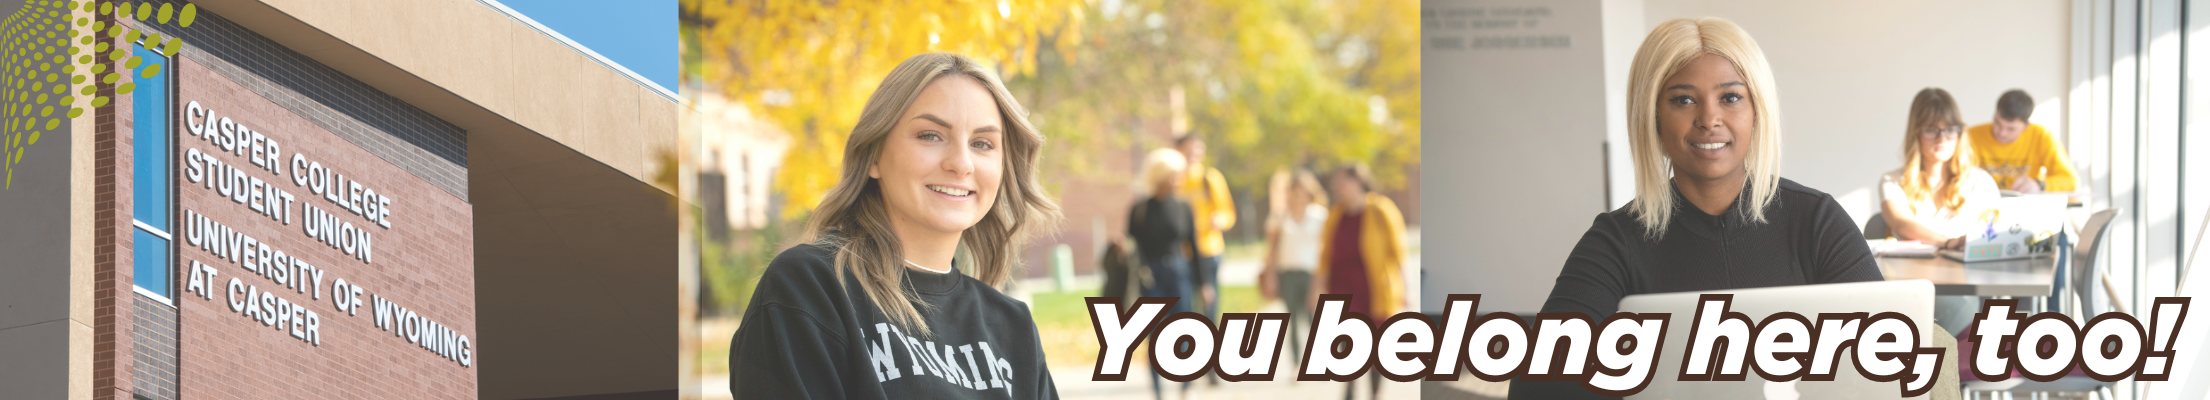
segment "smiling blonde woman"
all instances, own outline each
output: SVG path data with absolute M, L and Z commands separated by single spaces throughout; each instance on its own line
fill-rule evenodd
M 1779 177 L 1780 140 L 1777 92 L 1771 69 L 1755 41 L 1731 21 L 1715 18 L 1669 20 L 1652 30 L 1634 57 L 1628 91 L 1628 121 L 1637 179 L 1636 198 L 1625 207 L 1598 215 L 1566 260 L 1542 313 L 1578 313 L 1603 319 L 1616 311 L 1620 298 L 1637 294 L 1882 280 L 1882 274 L 1853 220 L 1830 195 Z M 1573 381 L 1515 381 L 1511 396 L 1516 399 L 1601 398 Z
M 1011 279 L 1024 234 L 1056 223 L 1057 207 L 1036 182 L 1035 169 L 1042 138 L 996 75 L 973 60 L 950 54 L 922 54 L 904 61 L 887 76 L 868 101 L 847 145 L 841 179 L 815 211 L 810 231 L 815 241 L 786 250 L 768 265 L 731 345 L 731 391 L 740 398 L 1029 398 L 1057 398 L 1028 306 L 998 290 Z

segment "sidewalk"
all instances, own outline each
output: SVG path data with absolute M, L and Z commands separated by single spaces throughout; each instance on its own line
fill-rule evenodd
M 1337 382 L 1298 382 L 1293 380 L 1295 374 L 1285 360 L 1282 372 L 1277 372 L 1277 380 L 1262 382 L 1221 382 L 1214 386 L 1199 380 L 1193 384 L 1189 393 L 1191 399 L 1333 399 L 1341 397 L 1348 384 Z M 1053 370 L 1053 378 L 1060 396 L 1065 399 L 1134 399 L 1149 398 L 1152 388 L 1147 376 L 1133 374 L 1128 381 L 1090 381 L 1089 371 L 1064 368 Z M 1383 381 L 1382 399 L 1419 399 L 1423 398 L 1421 388 L 1432 383 Z M 727 375 L 702 378 L 700 385 L 706 399 L 729 399 Z M 1179 383 L 1168 381 L 1168 388 L 1177 388 Z M 1170 391 L 1168 398 L 1176 398 Z M 1138 368 L 1148 368 L 1139 363 Z M 1436 391 L 1431 386 L 1427 391 Z M 1367 383 L 1360 383 L 1362 389 Z
M 1341 399 L 1349 384 L 1340 382 L 1295 382 L 1297 363 L 1285 354 L 1278 359 L 1276 378 L 1270 381 L 1208 383 L 1204 380 L 1195 381 L 1189 392 L 1190 399 Z M 1053 365 L 1052 375 L 1062 397 L 1068 399 L 1151 399 L 1152 385 L 1149 377 L 1141 374 L 1149 368 L 1148 362 L 1138 361 L 1133 367 L 1127 381 L 1091 381 L 1091 365 L 1069 366 Z M 1438 398 L 1422 395 L 1423 387 L 1446 398 L 1482 398 L 1482 394 L 1499 391 L 1482 382 L 1469 382 L 1459 387 L 1432 387 L 1433 383 L 1384 381 L 1381 398 L 1390 399 Z M 1224 258 L 1219 274 L 1220 284 L 1227 286 L 1254 286 L 1261 267 L 1255 258 Z M 1421 265 L 1417 244 L 1419 236 L 1416 230 L 1407 235 L 1412 251 L 1403 267 L 1409 283 L 1417 283 Z M 1026 300 L 1028 290 L 1055 290 L 1055 281 L 1045 278 L 1021 280 L 1010 295 Z M 1096 275 L 1076 277 L 1071 286 L 1076 289 L 1097 287 Z M 1257 310 L 1241 310 L 1273 313 L 1286 312 L 1282 304 L 1277 301 L 1268 303 Z M 1418 284 L 1408 284 L 1406 298 L 1419 299 Z M 1178 383 L 1168 381 L 1166 398 L 1175 400 Z M 1366 394 L 1360 393 L 1357 398 L 1365 400 Z M 1358 388 L 1365 389 L 1367 384 L 1362 382 Z
M 1285 361 L 1275 380 L 1262 382 L 1219 382 L 1216 386 L 1201 380 L 1193 382 L 1189 394 L 1190 399 L 1333 399 L 1342 397 L 1348 384 L 1339 382 L 1295 382 L 1291 363 Z M 1089 369 L 1064 371 L 1054 369 L 1053 374 L 1061 396 L 1066 399 L 1141 399 L 1151 397 L 1152 385 L 1148 377 L 1131 372 L 1129 380 L 1116 382 L 1091 382 Z M 1397 382 L 1384 380 L 1381 399 L 1421 399 L 1420 382 Z M 1178 398 L 1173 390 L 1179 387 L 1179 383 L 1167 381 L 1168 392 L 1166 398 L 1173 399 Z M 1367 383 L 1362 382 L 1358 387 L 1365 390 Z M 1149 366 L 1140 364 L 1132 367 L 1145 368 Z M 1363 392 L 1357 398 L 1367 398 Z

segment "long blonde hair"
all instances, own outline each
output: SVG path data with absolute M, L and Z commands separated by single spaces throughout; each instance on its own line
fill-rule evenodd
M 1736 203 L 1748 206 L 1747 214 L 1752 222 L 1765 223 L 1765 210 L 1778 191 L 1781 142 L 1777 94 L 1770 66 L 1755 41 L 1731 21 L 1713 17 L 1696 19 L 1674 19 L 1660 24 L 1649 33 L 1633 59 L 1627 104 L 1631 148 L 1636 169 L 1636 198 L 1630 206 L 1649 238 L 1662 238 L 1675 208 L 1670 165 L 1660 142 L 1655 111 L 1664 81 L 1698 56 L 1709 54 L 1728 60 L 1743 75 L 1756 120 L 1751 135 L 1755 138 L 1745 161 L 1748 172 L 1748 201 Z
M 1963 129 L 1964 123 L 1956 102 L 1948 92 L 1939 88 L 1929 87 L 1918 92 L 1911 104 L 1907 122 L 1903 152 L 1905 163 L 1900 184 L 1904 192 L 1914 205 L 1932 196 L 1934 206 L 1947 211 L 1955 211 L 1963 207 L 1965 198 L 1959 187 L 1965 173 L 1972 168 L 1972 156 L 1970 147 L 1961 135 L 1954 140 L 1959 141 L 1951 158 L 1940 166 L 1945 175 L 1936 189 L 1934 182 L 1928 182 L 1922 170 L 1927 161 L 1921 157 L 1919 131 L 1939 124 L 1944 129 Z
M 965 270 L 981 281 L 998 288 L 1010 280 L 1018 261 L 1017 252 L 1029 232 L 1051 229 L 1059 219 L 1058 207 L 1044 192 L 1035 174 L 1043 137 L 1028 121 L 1027 112 L 1012 96 L 995 73 L 972 59 L 952 54 L 930 53 L 913 56 L 894 68 L 867 101 L 847 143 L 840 181 L 824 198 L 811 222 L 810 233 L 816 242 L 836 249 L 835 263 L 840 281 L 845 273 L 853 274 L 870 301 L 895 324 L 926 337 L 931 332 L 919 310 L 928 304 L 905 287 L 902 242 L 891 232 L 890 216 L 877 181 L 867 175 L 868 167 L 879 161 L 886 139 L 914 98 L 930 83 L 946 75 L 971 77 L 981 82 L 992 96 L 1003 119 L 1005 164 L 995 204 L 978 223 L 962 232 L 960 246 Z

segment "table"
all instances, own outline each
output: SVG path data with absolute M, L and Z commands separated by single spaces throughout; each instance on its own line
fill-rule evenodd
M 1877 257 L 1876 260 L 1885 278 L 1891 280 L 1923 279 L 1933 282 L 1937 295 L 1963 295 L 1981 297 L 2044 297 L 2052 295 L 2058 258 L 2054 253 L 2023 259 L 1966 263 L 1943 257 L 1920 258 L 1908 257 Z

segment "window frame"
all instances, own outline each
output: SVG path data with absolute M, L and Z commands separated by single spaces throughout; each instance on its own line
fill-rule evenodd
M 131 69 L 131 79 L 141 90 L 157 84 L 162 88 L 158 105 L 161 122 L 155 126 L 160 132 L 153 135 L 162 141 L 154 151 L 162 153 L 160 177 L 153 182 L 140 181 L 137 173 L 138 163 L 145 161 L 142 151 L 147 149 L 145 141 L 138 140 L 146 134 L 140 130 L 149 122 L 136 120 L 136 112 L 149 105 L 133 97 L 132 152 L 132 207 L 129 211 L 132 225 L 133 292 L 174 308 L 178 264 L 175 233 L 178 190 L 175 182 L 176 172 L 173 161 L 176 156 L 177 142 L 175 132 L 175 56 L 163 56 L 142 42 L 133 43 L 132 56 L 143 59 L 139 67 Z M 166 265 L 161 266 L 160 288 L 150 288 L 143 284 L 147 278 L 137 270 L 141 255 L 137 245 L 137 231 L 159 238 L 163 242 L 160 250 Z M 160 199 L 156 199 L 166 211 L 159 222 L 168 225 L 169 229 L 160 229 L 138 215 L 138 209 L 146 199 L 139 198 L 140 190 L 147 184 L 160 185 Z M 148 64 L 161 64 L 164 68 L 153 78 L 143 78 L 136 75 Z

